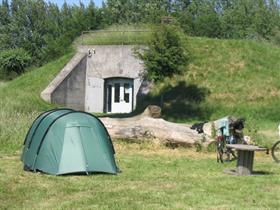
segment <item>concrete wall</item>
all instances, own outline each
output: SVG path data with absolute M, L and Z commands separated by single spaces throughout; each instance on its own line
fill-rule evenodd
M 85 111 L 89 112 L 93 112 L 102 113 L 104 110 L 104 79 L 92 77 L 87 77 L 86 80 L 86 88 L 85 107 Z
M 53 103 L 80 110 L 84 110 L 90 112 L 104 112 L 104 83 L 106 78 L 129 78 L 134 80 L 133 84 L 134 86 L 134 102 L 133 107 L 136 108 L 136 97 L 143 80 L 142 77 L 144 70 L 142 62 L 134 56 L 134 46 L 123 45 L 104 45 L 106 46 L 99 45 L 95 46 L 91 45 L 92 46 L 82 46 L 78 48 L 78 52 L 41 94 L 41 97 L 46 101 Z M 92 55 L 88 57 L 88 50 L 91 49 Z M 95 53 L 92 52 L 94 48 Z
M 83 53 L 87 53 L 89 49 L 95 49 L 95 54 L 88 58 L 87 71 L 87 76 L 90 77 L 103 78 L 118 77 L 137 78 L 141 76 L 143 72 L 143 68 L 142 61 L 134 56 L 134 49 L 133 51 L 134 46 L 128 45 L 92 45 L 90 46 L 82 46 L 78 48 L 79 52 Z
M 110 78 L 129 78 L 134 80 L 134 92 L 133 105 L 134 109 L 136 108 L 137 98 L 136 97 L 142 82 L 142 77 L 144 69 L 142 61 L 134 56 L 134 46 L 128 45 L 91 45 L 89 46 L 83 46 L 79 47 L 78 51 L 82 53 L 88 53 L 88 50 L 91 50 L 92 54 L 87 60 L 86 91 L 86 95 L 85 110 L 89 112 L 103 112 L 104 108 L 104 100 L 100 100 L 100 98 L 104 98 L 104 80 Z
M 82 60 L 74 67 L 70 74 L 67 75 L 67 76 L 53 92 L 51 98 L 51 102 L 57 104 L 64 105 L 70 108 L 72 108 L 78 110 L 84 110 L 85 104 L 85 90 L 86 72 L 87 58 L 85 55 Z
M 87 55 L 84 53 L 77 53 L 69 62 L 60 72 L 56 77 L 41 94 L 41 97 L 46 101 L 57 104 L 72 108 L 79 110 L 84 110 L 85 100 L 85 83 L 86 75 Z

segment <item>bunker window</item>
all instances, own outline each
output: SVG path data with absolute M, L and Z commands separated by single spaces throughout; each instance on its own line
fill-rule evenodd
M 124 101 L 127 103 L 129 103 L 129 97 L 130 89 L 130 85 L 128 83 L 124 83 Z
M 115 103 L 119 103 L 120 101 L 120 84 L 119 83 L 115 83 L 114 86 L 114 101 Z

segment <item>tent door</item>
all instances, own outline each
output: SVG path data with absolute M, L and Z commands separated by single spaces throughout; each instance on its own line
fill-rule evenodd
M 65 130 L 64 140 L 62 152 L 60 161 L 59 170 L 59 174 L 67 173 L 82 172 L 86 172 L 87 170 L 87 163 L 85 153 L 82 142 L 82 138 L 80 134 L 80 127 L 66 127 Z

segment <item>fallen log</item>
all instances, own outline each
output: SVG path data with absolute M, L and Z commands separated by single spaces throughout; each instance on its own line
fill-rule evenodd
M 134 117 L 126 118 L 114 118 L 104 117 L 100 119 L 103 123 L 107 129 L 110 135 L 114 139 L 128 139 L 136 141 L 145 140 L 154 141 L 159 142 L 163 144 L 168 144 L 182 146 L 192 146 L 201 141 L 202 135 L 191 129 L 189 125 L 169 122 L 161 118 L 157 118 L 160 116 L 160 109 L 153 106 L 146 109 L 143 114 Z

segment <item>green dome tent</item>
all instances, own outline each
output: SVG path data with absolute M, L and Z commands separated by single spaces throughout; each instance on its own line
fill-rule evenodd
M 58 109 L 54 110 L 51 110 L 39 115 L 32 125 L 25 138 L 23 152 L 21 158 L 24 164 L 24 170 L 39 171 L 55 175 L 74 173 L 84 173 L 103 172 L 116 174 L 118 171 L 115 161 L 114 156 L 115 153 L 112 142 L 108 133 L 102 122 L 97 118 L 89 113 L 71 110 L 72 109 Z

